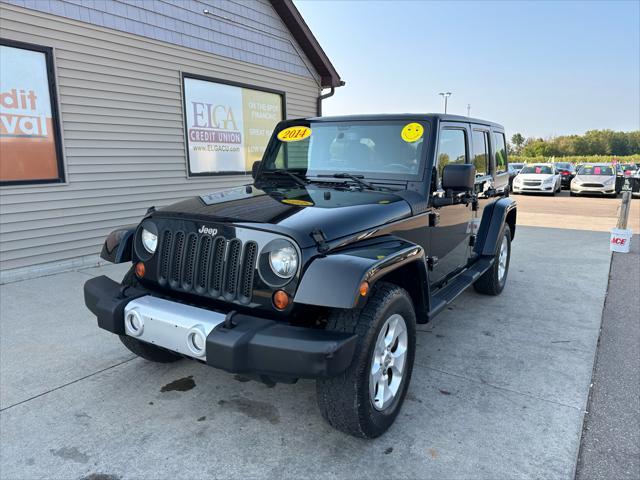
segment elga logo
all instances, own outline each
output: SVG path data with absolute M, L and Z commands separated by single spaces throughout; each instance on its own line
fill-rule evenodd
M 207 227 L 204 225 L 202 225 L 198 232 L 202 234 L 208 234 L 212 236 L 214 236 L 217 234 L 218 230 L 217 228 L 211 228 Z

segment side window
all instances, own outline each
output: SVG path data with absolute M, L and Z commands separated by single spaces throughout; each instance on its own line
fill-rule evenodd
M 504 134 L 499 132 L 494 132 L 495 157 L 496 173 L 498 174 L 507 172 L 507 159 L 506 142 Z
M 461 129 L 443 129 L 440 133 L 438 152 L 438 178 L 441 179 L 443 167 L 449 164 L 462 164 L 466 163 L 468 157 L 467 152 L 466 131 Z
M 478 177 L 490 175 L 489 162 L 488 132 L 479 130 L 473 130 L 473 161 L 476 171 L 476 176 Z

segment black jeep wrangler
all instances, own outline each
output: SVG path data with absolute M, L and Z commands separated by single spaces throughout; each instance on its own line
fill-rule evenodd
M 128 349 L 149 361 L 172 362 L 187 356 L 217 368 L 266 382 L 292 382 L 300 378 L 317 379 L 317 399 L 322 415 L 333 427 L 360 437 L 376 437 L 387 430 L 399 412 L 409 384 L 415 356 L 416 323 L 427 323 L 470 285 L 483 294 L 498 295 L 505 286 L 516 223 L 516 203 L 508 197 L 508 175 L 504 129 L 495 123 L 448 115 L 410 115 L 406 114 L 315 118 L 283 121 L 276 127 L 262 160 L 252 167 L 253 184 L 186 200 L 157 210 L 152 207 L 139 225 L 113 231 L 104 242 L 101 257 L 113 263 L 133 262 L 121 285 L 104 276 L 91 279 L 84 285 L 85 304 L 97 317 L 99 327 L 117 334 Z

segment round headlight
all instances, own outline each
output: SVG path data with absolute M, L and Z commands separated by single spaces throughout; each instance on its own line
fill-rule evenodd
M 298 255 L 295 249 L 291 244 L 287 246 L 283 246 L 271 251 L 269 254 L 269 264 L 273 272 L 278 276 L 282 278 L 291 278 L 296 273 L 298 265 Z
M 142 244 L 145 249 L 148 252 L 152 254 L 155 253 L 157 247 L 158 239 L 157 235 L 151 232 L 145 228 L 142 229 L 141 238 Z

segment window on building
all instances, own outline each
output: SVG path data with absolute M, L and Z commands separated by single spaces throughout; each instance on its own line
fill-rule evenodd
M 0 39 L 0 185 L 15 185 L 37 183 L 55 183 L 64 181 L 64 171 L 60 140 L 53 68 L 52 50 L 50 48 Z
M 473 130 L 473 161 L 475 168 L 477 177 L 488 175 L 490 174 L 489 163 L 489 153 L 488 132 L 479 130 Z
M 449 164 L 463 164 L 467 162 L 467 155 L 466 134 L 465 130 L 459 129 L 443 129 L 440 133 L 438 152 L 438 177 L 442 178 L 442 171 L 445 166 Z
M 507 170 L 507 157 L 506 142 L 504 134 L 500 132 L 494 132 L 495 158 L 496 174 L 505 173 Z
M 263 90 L 190 75 L 183 75 L 184 112 L 187 142 L 189 175 L 196 176 L 222 174 L 243 174 L 251 171 L 253 162 L 261 159 L 275 126 L 284 118 L 284 97 L 282 93 Z

